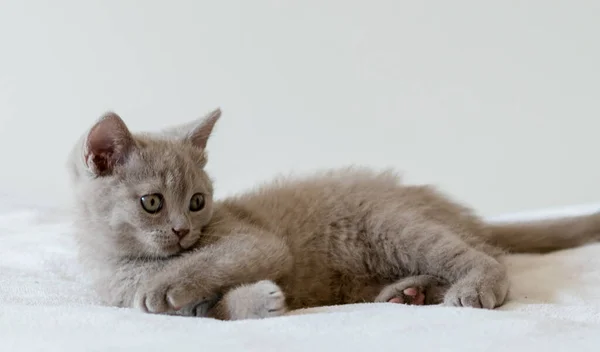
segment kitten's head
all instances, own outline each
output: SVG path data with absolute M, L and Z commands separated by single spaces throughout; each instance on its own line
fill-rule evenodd
M 69 167 L 74 187 L 79 229 L 78 240 L 90 250 L 107 251 L 119 256 L 142 257 L 168 257 L 191 247 L 199 240 L 202 229 L 210 220 L 213 212 L 213 184 L 204 170 L 206 162 L 205 147 L 215 124 L 221 114 L 220 110 L 215 110 L 204 118 L 193 123 L 158 134 L 132 134 L 121 118 L 113 113 L 106 114 L 84 135 L 71 155 Z

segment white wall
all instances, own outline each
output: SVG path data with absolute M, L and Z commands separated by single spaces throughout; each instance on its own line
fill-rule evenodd
M 0 193 L 18 194 L 45 203 L 62 203 L 68 190 L 64 162 L 72 141 L 104 111 L 114 109 L 135 129 L 154 129 L 191 119 L 219 105 L 225 114 L 211 143 L 211 170 L 221 196 L 239 190 L 277 174 L 354 163 L 405 170 L 408 181 L 433 183 L 487 215 L 543 207 L 600 201 L 600 167 L 597 156 L 600 146 L 600 1 L 585 1 L 332 1 L 243 1 L 1 1 L 0 8 Z

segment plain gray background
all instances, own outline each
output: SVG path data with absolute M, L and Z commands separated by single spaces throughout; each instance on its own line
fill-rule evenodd
M 219 105 L 224 115 L 210 144 L 209 170 L 217 182 L 217 195 L 231 194 L 280 173 L 299 172 L 353 163 L 401 169 L 409 182 L 433 182 L 486 215 L 522 210 L 599 201 L 600 195 L 598 158 L 600 122 L 600 1 L 307 1 L 65 1 L 1 1 L 0 10 L 0 193 L 14 194 L 37 202 L 61 204 L 69 197 L 64 166 L 66 155 L 74 140 L 106 110 L 115 109 L 134 129 L 154 129 L 195 118 Z

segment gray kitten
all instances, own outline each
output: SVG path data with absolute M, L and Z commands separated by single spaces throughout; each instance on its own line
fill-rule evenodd
M 282 179 L 233 198 L 214 201 L 211 181 L 204 170 L 207 160 L 204 148 L 221 113 L 217 110 L 197 122 L 156 134 L 132 134 L 120 117 L 113 113 L 106 114 L 82 137 L 73 150 L 69 163 L 76 203 L 77 238 L 81 257 L 101 297 L 109 304 L 122 307 L 136 307 L 146 312 L 206 316 L 222 319 L 258 318 L 281 315 L 289 309 L 361 302 L 390 302 L 414 304 L 438 304 L 492 309 L 504 303 L 509 286 L 505 267 L 501 260 L 504 252 L 543 252 L 580 245 L 600 239 L 600 214 L 547 221 L 502 225 L 487 224 L 466 208 L 453 202 L 432 187 L 403 185 L 392 172 L 377 173 L 363 169 L 351 168 L 326 172 L 302 179 Z

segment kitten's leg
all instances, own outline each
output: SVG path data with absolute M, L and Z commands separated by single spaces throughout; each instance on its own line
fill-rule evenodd
M 243 285 L 232 289 L 224 295 L 222 299 L 212 308 L 208 312 L 209 317 L 225 320 L 258 319 L 283 315 L 287 312 L 287 308 L 284 295 L 279 286 L 269 280 L 264 280 L 253 284 Z
M 498 260 L 464 241 L 462 238 L 469 238 L 469 234 L 459 234 L 453 229 L 438 224 L 424 223 L 404 226 L 402 232 L 386 237 L 392 242 L 385 245 L 394 247 L 391 250 L 387 247 L 384 252 L 390 265 L 403 267 L 409 272 L 416 272 L 440 277 L 452 284 L 444 296 L 444 305 L 492 309 L 502 304 L 506 298 L 509 285 L 506 269 Z
M 441 277 L 452 284 L 444 296 L 444 305 L 492 309 L 504 303 L 508 292 L 509 283 L 505 266 L 495 258 L 466 243 L 452 231 L 443 229 L 440 233 L 433 232 L 437 227 L 433 227 L 426 238 L 431 242 L 422 248 L 425 241 L 417 242 L 417 246 L 421 246 L 420 256 L 417 260 L 421 272 Z
M 443 297 L 449 285 L 436 277 L 428 275 L 419 275 L 405 278 L 384 287 L 379 294 L 374 300 L 376 302 L 381 302 L 398 303 L 412 305 L 427 305 L 438 304 L 443 301 Z
M 279 239 L 264 233 L 230 234 L 212 245 L 204 247 L 175 258 L 150 280 L 142 285 L 135 294 L 134 305 L 144 311 L 154 313 L 160 313 L 176 311 L 193 303 L 207 300 L 219 292 L 224 292 L 233 287 L 266 279 L 276 280 L 289 273 L 292 265 L 292 260 L 287 245 Z

